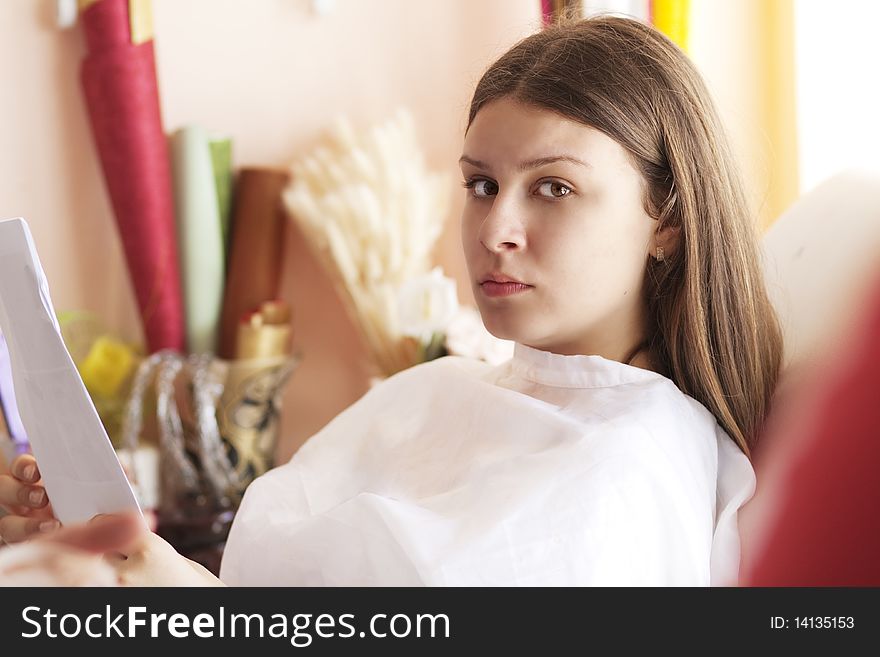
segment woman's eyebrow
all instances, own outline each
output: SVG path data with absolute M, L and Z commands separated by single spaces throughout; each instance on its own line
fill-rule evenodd
M 591 165 L 573 156 L 564 154 L 561 154 L 533 159 L 522 162 L 516 168 L 518 172 L 522 172 L 556 162 L 566 162 L 590 168 Z M 487 163 L 477 160 L 466 155 L 462 155 L 458 163 L 466 162 L 473 166 L 488 171 L 492 169 Z

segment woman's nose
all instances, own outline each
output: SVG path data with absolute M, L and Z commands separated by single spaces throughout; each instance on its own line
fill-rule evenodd
M 521 222 L 517 220 L 510 207 L 499 207 L 497 200 L 495 205 L 484 220 L 480 228 L 479 239 L 486 249 L 495 252 L 509 251 L 522 249 L 525 245 L 525 234 Z

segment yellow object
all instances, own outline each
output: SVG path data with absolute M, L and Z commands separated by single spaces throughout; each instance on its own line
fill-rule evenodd
M 741 161 L 749 198 L 757 215 L 756 224 L 762 229 L 768 228 L 799 196 L 799 172 L 795 83 L 795 3 L 791 0 L 742 0 L 723 2 L 712 0 L 690 0 L 688 54 L 705 77 L 719 108 L 722 120 L 729 131 L 736 154 Z
M 690 0 L 653 0 L 652 7 L 652 17 L 654 26 L 666 35 L 684 51 L 688 53 L 688 47 L 690 8 Z
M 127 345 L 106 336 L 101 336 L 95 340 L 87 356 L 79 365 L 80 374 L 85 385 L 90 392 L 109 398 L 115 395 L 132 371 L 136 359 L 133 350 Z
M 137 45 L 153 39 L 154 34 L 151 4 L 152 0 L 128 0 L 130 32 L 132 45 Z M 100 0 L 77 0 L 79 13 L 83 12 Z
M 290 308 L 284 301 L 278 300 L 268 301 L 261 304 L 259 308 L 259 313 L 262 317 L 264 324 L 284 324 L 290 322 Z
M 761 210 L 761 227 L 766 230 L 799 196 L 799 177 L 797 137 L 795 75 L 794 6 L 793 0 L 775 0 L 771 2 L 757 1 L 757 23 L 754 41 L 759 51 L 760 70 L 756 71 L 758 84 L 759 114 L 764 131 L 767 155 L 767 190 Z
M 241 486 L 239 493 L 256 477 L 268 470 L 273 464 L 279 426 L 280 392 L 299 359 L 291 356 L 290 306 L 281 300 L 265 301 L 238 324 L 236 339 L 236 359 L 224 362 L 228 365 L 223 392 L 217 411 L 218 425 Z
M 151 0 L 129 0 L 129 17 L 131 37 L 131 41 L 133 45 L 137 45 L 153 39 L 154 33 L 152 15 Z
M 289 307 L 283 301 L 270 301 L 262 303 L 259 310 L 253 313 L 239 324 L 237 333 L 236 354 L 236 359 L 256 359 L 286 357 L 290 352 L 291 328 L 289 323 L 290 313 Z

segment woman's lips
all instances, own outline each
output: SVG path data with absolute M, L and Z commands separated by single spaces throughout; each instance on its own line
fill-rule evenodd
M 532 286 L 521 283 L 501 283 L 493 281 L 485 281 L 480 286 L 484 294 L 489 297 L 503 297 L 518 294 L 532 288 Z

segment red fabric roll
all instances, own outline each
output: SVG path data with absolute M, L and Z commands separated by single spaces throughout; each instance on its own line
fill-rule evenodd
M 880 346 L 880 284 L 880 280 L 872 295 L 866 320 L 848 340 L 848 351 L 840 364 L 829 363 L 811 384 L 817 388 L 815 399 L 806 389 L 800 411 L 813 414 L 805 435 L 794 445 L 776 453 L 776 458 L 788 461 L 775 522 L 768 530 L 765 547 L 743 583 L 748 586 L 880 586 L 880 476 L 877 471 L 880 460 Z M 770 437 L 791 440 L 793 436 Z
M 86 9 L 83 18 L 83 27 L 86 39 L 88 53 L 93 54 L 103 50 L 118 46 L 131 45 L 130 24 L 128 6 L 128 0 L 103 0 L 95 3 Z
M 152 352 L 165 348 L 184 350 L 184 325 L 175 229 L 170 167 L 164 130 L 162 125 L 152 41 L 135 46 L 130 44 L 127 0 L 102 0 L 88 7 L 82 16 L 91 49 L 82 66 L 81 77 L 90 121 L 142 319 L 148 350 Z

